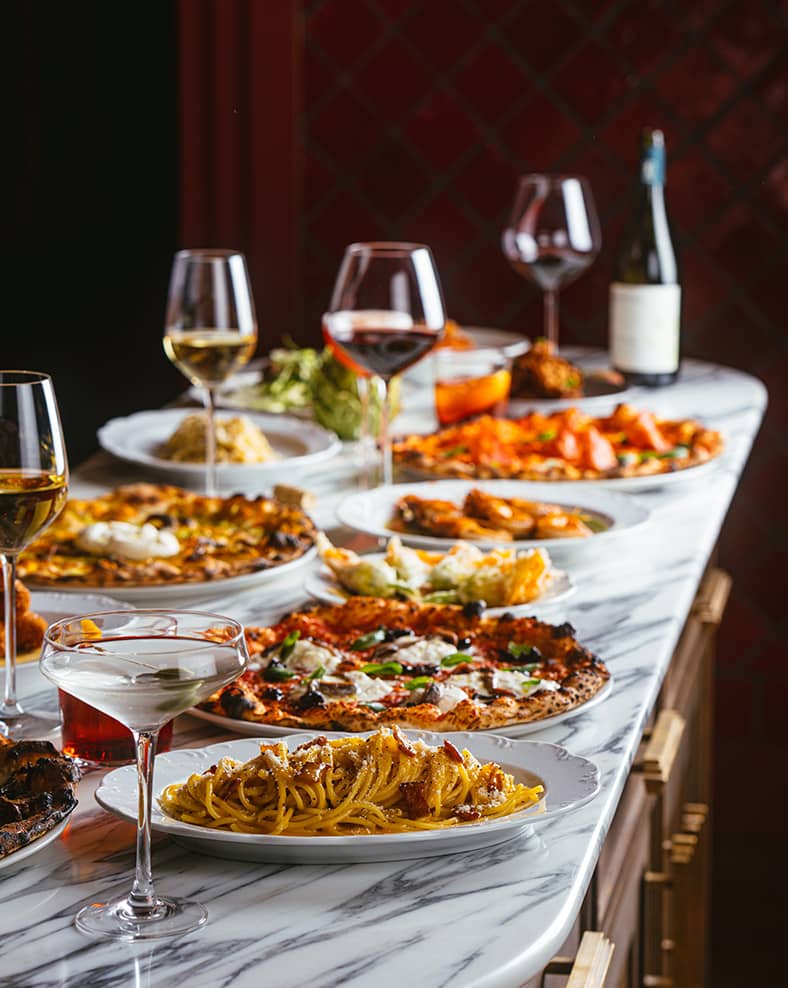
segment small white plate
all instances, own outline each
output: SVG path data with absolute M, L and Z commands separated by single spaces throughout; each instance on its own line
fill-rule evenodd
M 337 518 L 346 526 L 379 537 L 399 536 L 406 544 L 434 550 L 448 550 L 458 540 L 399 532 L 389 527 L 396 502 L 405 495 L 414 495 L 424 499 L 448 500 L 459 505 L 471 489 L 479 488 L 495 496 L 548 502 L 589 512 L 610 523 L 610 528 L 586 538 L 526 539 L 502 542 L 486 539 L 464 539 L 482 548 L 507 547 L 528 548 L 543 547 L 549 552 L 583 551 L 600 545 L 608 540 L 647 522 L 651 516 L 649 510 L 635 500 L 595 484 L 584 486 L 581 494 L 571 482 L 565 484 L 504 480 L 485 480 L 473 481 L 457 479 L 397 484 L 355 494 L 342 501 L 337 508 Z
M 500 736 L 457 733 L 451 739 L 459 747 L 467 747 L 481 762 L 497 761 L 521 783 L 545 785 L 545 797 L 533 807 L 500 819 L 476 822 L 440 830 L 390 834 L 299 837 L 280 835 L 253 835 L 216 831 L 177 821 L 163 814 L 155 798 L 152 813 L 152 830 L 166 833 L 188 848 L 217 856 L 244 860 L 309 863 L 353 863 L 426 857 L 490 846 L 512 838 L 536 823 L 551 820 L 590 801 L 600 789 L 597 765 L 556 745 L 540 742 L 518 742 Z M 226 756 L 243 762 L 259 754 L 259 741 L 247 739 L 219 743 L 202 749 L 180 749 L 156 757 L 152 790 L 156 797 L 171 783 L 185 781 L 192 773 L 200 773 Z M 95 795 L 102 807 L 128 821 L 137 820 L 137 783 L 135 766 L 123 766 L 105 775 Z M 406 736 L 435 745 L 443 744 L 443 736 L 428 732 L 408 731 Z M 290 750 L 315 736 L 304 732 L 285 738 Z M 329 733 L 328 738 L 343 736 Z
M 577 590 L 567 571 L 553 569 L 551 579 L 543 595 L 533 601 L 523 604 L 489 608 L 485 610 L 485 617 L 497 617 L 507 612 L 518 616 L 535 613 L 542 607 L 563 602 Z M 304 583 L 304 590 L 316 599 L 329 604 L 344 604 L 353 595 L 342 591 L 339 584 L 327 566 L 323 566 L 318 571 L 308 575 Z M 385 558 L 385 553 L 364 554 L 363 558 L 371 560 Z
M 262 430 L 277 455 L 277 459 L 259 464 L 217 463 L 218 478 L 227 483 L 242 483 L 251 479 L 261 483 L 287 478 L 325 462 L 340 451 L 341 443 L 335 435 L 310 422 L 283 415 L 248 412 L 247 417 Z M 159 447 L 172 435 L 184 417 L 199 410 L 179 408 L 139 412 L 123 418 L 112 419 L 98 430 L 98 439 L 103 448 L 119 458 L 174 475 L 198 478 L 204 476 L 205 464 L 175 462 L 164 459 L 158 454 Z
M 211 581 L 174 583 L 151 586 L 114 586 L 110 588 L 112 595 L 119 600 L 133 604 L 156 604 L 165 605 L 176 602 L 193 601 L 215 597 L 231 592 L 241 591 L 262 586 L 278 580 L 311 561 L 317 555 L 314 545 L 300 557 L 272 567 L 255 572 Z M 85 586 L 71 589 L 66 585 L 58 588 L 58 594 L 69 595 L 84 595 Z M 27 586 L 34 587 L 34 581 L 29 580 Z
M 497 727 L 489 731 L 474 732 L 472 736 L 484 737 L 493 734 L 515 739 L 521 738 L 546 730 L 586 711 L 606 699 L 611 693 L 613 686 L 612 675 L 603 688 L 582 705 L 555 715 L 535 721 L 503 727 Z M 290 728 L 251 722 L 243 720 L 237 720 L 193 707 L 187 711 L 190 715 L 213 724 L 235 734 L 254 737 L 287 737 L 299 732 L 302 728 Z M 340 731 L 336 736 L 342 736 Z
M 0 871 L 14 867 L 25 861 L 54 841 L 62 834 L 69 822 L 71 814 L 61 821 L 51 830 L 22 848 L 10 854 L 0 858 Z

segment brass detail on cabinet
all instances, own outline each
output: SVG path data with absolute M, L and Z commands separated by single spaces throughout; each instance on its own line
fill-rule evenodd
M 710 570 L 700 587 L 691 611 L 703 624 L 720 625 L 732 586 L 732 577 L 725 571 L 718 568 Z
M 587 931 L 582 936 L 574 961 L 570 958 L 556 957 L 544 969 L 543 975 L 569 975 L 565 988 L 604 988 L 607 973 L 615 946 L 604 933 Z
M 686 723 L 684 717 L 673 709 L 663 709 L 658 715 L 652 732 L 646 744 L 641 762 L 635 767 L 643 773 L 647 789 L 650 793 L 657 794 L 668 782 L 680 746 Z
M 644 975 L 642 983 L 645 988 L 673 988 L 674 984 L 673 978 L 665 976 L 653 975 Z
M 682 818 L 681 823 L 683 831 L 690 834 L 699 835 L 703 829 L 708 817 L 709 811 L 708 805 L 700 803 L 685 803 L 682 810 Z
M 645 871 L 643 880 L 648 885 L 667 887 L 671 887 L 672 883 L 672 878 L 668 873 L 655 871 Z

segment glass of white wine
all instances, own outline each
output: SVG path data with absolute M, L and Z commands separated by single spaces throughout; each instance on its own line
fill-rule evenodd
M 193 249 L 178 252 L 175 257 L 171 276 L 163 342 L 166 355 L 192 383 L 203 390 L 206 412 L 206 494 L 216 495 L 216 451 L 214 418 L 216 389 L 232 374 L 245 365 L 253 355 L 257 344 L 257 323 L 246 262 L 243 254 L 233 250 Z
M 137 941 L 179 936 L 201 927 L 208 917 L 205 907 L 197 901 L 160 897 L 154 889 L 151 862 L 151 807 L 154 763 L 158 733 L 165 723 L 239 676 L 249 659 L 242 625 L 228 617 L 208 612 L 153 609 L 133 611 L 108 611 L 66 618 L 48 627 L 40 661 L 40 671 L 60 689 L 119 721 L 131 730 L 136 747 L 139 805 L 137 817 L 136 870 L 131 890 L 127 895 L 89 902 L 76 916 L 75 923 L 82 932 L 96 937 Z
M 57 715 L 23 710 L 16 697 L 16 565 L 18 554 L 49 526 L 61 511 L 67 498 L 68 472 L 65 444 L 52 380 L 47 374 L 28 371 L 0 371 L 0 558 L 3 574 L 5 654 L 5 682 L 4 699 L 0 707 L 0 733 L 10 735 L 18 740 L 41 737 L 60 726 Z

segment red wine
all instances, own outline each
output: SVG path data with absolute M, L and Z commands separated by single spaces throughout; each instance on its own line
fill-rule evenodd
M 387 379 L 403 371 L 415 363 L 430 350 L 438 338 L 439 333 L 421 328 L 416 329 L 380 328 L 356 328 L 349 326 L 347 330 L 324 326 L 324 337 L 341 362 L 347 364 L 349 359 L 353 369 L 364 375 L 372 374 Z
M 531 260 L 509 258 L 513 268 L 520 274 L 537 283 L 543 291 L 556 291 L 573 281 L 587 268 L 593 259 L 593 255 L 576 252 L 570 249 L 553 248 L 549 249 L 541 249 L 538 255 Z

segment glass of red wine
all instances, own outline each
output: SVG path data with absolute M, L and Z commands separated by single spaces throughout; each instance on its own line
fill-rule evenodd
M 387 242 L 354 243 L 346 248 L 329 307 L 323 317 L 324 338 L 338 360 L 364 378 L 380 378 L 383 382 L 383 397 L 378 438 L 381 451 L 381 472 L 384 485 L 392 483 L 392 469 L 388 391 L 391 378 L 419 361 L 442 336 L 446 319 L 439 279 L 430 248 L 422 244 Z
M 601 248 L 601 234 L 591 189 L 585 177 L 566 175 L 530 174 L 520 179 L 509 223 L 502 236 L 503 252 L 517 273 L 533 281 L 542 289 L 544 296 L 544 336 L 554 344 L 558 344 L 558 293 L 580 275 L 592 263 Z

